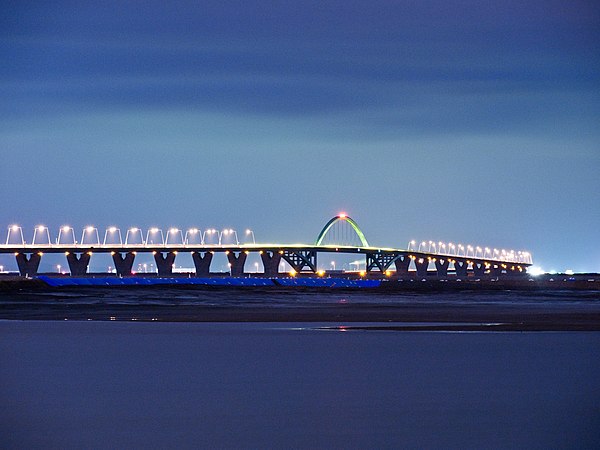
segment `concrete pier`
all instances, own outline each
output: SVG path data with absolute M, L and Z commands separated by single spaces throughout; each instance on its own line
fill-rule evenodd
M 172 275 L 173 271 L 173 265 L 177 254 L 175 251 L 171 252 L 162 252 L 157 251 L 153 252 L 159 276 L 168 276 Z
M 466 260 L 460 259 L 456 259 L 455 258 L 453 266 L 454 265 L 455 272 L 457 277 L 462 278 L 466 278 L 468 274 L 468 264 Z
M 192 257 L 193 261 L 196 271 L 196 277 L 208 277 L 210 274 L 210 265 L 212 261 L 214 254 L 211 252 L 207 252 L 203 253 L 199 252 L 192 252 Z
M 448 269 L 450 261 L 447 259 L 443 259 L 437 258 L 435 261 L 435 265 L 438 279 L 439 278 L 446 278 L 448 274 Z
M 428 258 L 418 258 L 420 259 L 415 259 L 414 261 L 416 268 L 417 277 L 422 278 L 428 277 L 427 276 L 428 268 L 430 262 Z
M 91 256 L 91 252 L 81 253 L 79 254 L 70 252 L 66 254 L 66 257 L 72 277 L 73 276 L 78 276 L 85 275 L 87 272 Z
M 248 255 L 247 252 L 242 251 L 237 253 L 230 251 L 226 253 L 230 266 L 230 270 L 231 276 L 238 277 L 243 276 L 244 272 L 244 266 Z
M 113 252 L 112 256 L 115 268 L 118 275 L 123 276 L 128 276 L 132 274 L 135 256 L 136 256 L 136 252 L 130 252 L 125 253 L 119 252 Z
M 279 253 L 274 251 L 270 252 L 266 251 L 262 251 L 260 254 L 264 269 L 264 274 L 267 276 L 277 276 L 279 272 L 279 266 L 281 259 L 282 255 Z
M 21 276 L 28 277 L 34 276 L 38 273 L 38 269 L 40 264 L 42 253 L 34 253 L 28 254 L 22 253 L 18 253 L 15 255 L 19 271 Z

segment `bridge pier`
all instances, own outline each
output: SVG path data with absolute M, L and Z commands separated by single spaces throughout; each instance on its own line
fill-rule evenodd
M 277 276 L 279 273 L 279 266 L 282 256 L 280 253 L 276 252 L 261 251 L 260 254 L 264 269 L 264 274 L 269 277 L 273 276 Z
M 112 252 L 112 256 L 116 272 L 120 276 L 128 276 L 132 275 L 132 271 L 134 263 L 136 252 L 129 252 L 125 253 L 117 252 Z
M 169 276 L 173 274 L 173 266 L 176 256 L 176 252 L 165 252 L 163 255 L 163 252 L 155 251 L 153 253 L 156 264 L 158 271 L 158 276 Z
M 475 277 L 483 277 L 485 274 L 486 269 L 487 271 L 486 263 L 482 262 L 473 262 L 472 265 Z
M 394 260 L 394 264 L 396 268 L 396 275 L 400 277 L 407 277 L 409 274 L 409 268 L 410 262 L 413 260 L 407 255 L 403 255 Z
M 86 274 L 88 269 L 89 263 L 91 256 L 91 252 L 78 254 L 79 256 L 75 253 L 67 253 L 66 258 L 69 266 L 70 272 L 72 276 L 81 276 Z
M 454 259 L 454 267 L 457 278 L 466 278 L 468 275 L 468 262 L 465 260 Z
M 416 268 L 416 273 L 418 278 L 423 278 L 427 277 L 428 268 L 430 260 L 427 258 L 420 258 L 414 260 Z
M 247 259 L 248 253 L 243 251 L 238 253 L 237 256 L 234 252 L 228 251 L 230 252 L 226 252 L 227 258 L 229 262 L 230 266 L 230 272 L 232 277 L 240 277 L 244 275 L 244 267 L 246 259 Z
M 435 259 L 435 265 L 438 279 L 439 278 L 446 278 L 448 274 L 447 274 L 450 261 L 447 259 Z
M 18 253 L 15 255 L 19 271 L 21 276 L 28 277 L 35 276 L 38 272 L 39 267 L 41 259 L 41 253 L 32 253 L 27 256 L 27 254 L 22 253 Z
M 205 252 L 203 256 L 200 252 L 192 252 L 192 256 L 193 262 L 195 266 L 196 272 L 196 277 L 208 277 L 210 274 L 210 265 L 214 255 L 212 252 Z
M 502 271 L 503 269 L 501 265 L 499 264 L 494 264 L 490 270 L 490 274 L 491 272 L 492 276 L 497 278 L 501 276 L 502 276 Z

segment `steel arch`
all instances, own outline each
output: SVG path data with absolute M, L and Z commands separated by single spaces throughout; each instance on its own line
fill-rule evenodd
M 369 247 L 368 241 L 366 239 L 362 231 L 354 220 L 348 216 L 341 214 L 330 219 L 324 227 L 319 234 L 315 243 L 316 246 L 320 246 L 325 236 L 329 230 L 336 222 L 341 221 L 345 221 L 349 223 L 352 227 L 356 233 L 360 240 L 363 247 Z

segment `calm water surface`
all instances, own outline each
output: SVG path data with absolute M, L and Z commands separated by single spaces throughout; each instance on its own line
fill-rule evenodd
M 600 447 L 600 333 L 455 333 L 372 331 L 318 331 L 319 323 L 151 323 L 129 322 L 38 322 L 0 321 L 0 439 L 3 448 L 594 448 Z

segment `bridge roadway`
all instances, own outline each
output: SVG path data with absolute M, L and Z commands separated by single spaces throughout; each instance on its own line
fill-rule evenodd
M 162 244 L 158 245 L 140 244 L 100 244 L 96 245 L 82 244 L 0 244 L 0 254 L 14 254 L 21 275 L 30 277 L 37 275 L 43 253 L 56 254 L 65 253 L 71 276 L 81 276 L 87 273 L 91 256 L 95 253 L 111 253 L 116 273 L 121 276 L 132 275 L 136 253 L 153 253 L 159 276 L 170 276 L 173 272 L 173 266 L 178 253 L 187 252 L 191 253 L 197 278 L 210 276 L 210 265 L 215 253 L 225 253 L 230 265 L 231 276 L 244 276 L 244 266 L 249 253 L 258 252 L 262 260 L 265 276 L 273 277 L 278 275 L 281 260 L 286 261 L 296 273 L 317 273 L 317 253 L 365 254 L 366 273 L 378 272 L 400 278 L 432 276 L 435 269 L 435 276 L 444 279 L 450 271 L 460 278 L 465 278 L 470 275 L 478 278 L 491 277 L 489 278 L 525 275 L 527 267 L 531 265 L 530 261 L 512 257 L 490 257 L 486 258 L 436 252 L 428 252 L 366 246 L 316 245 L 258 244 L 218 245 Z

